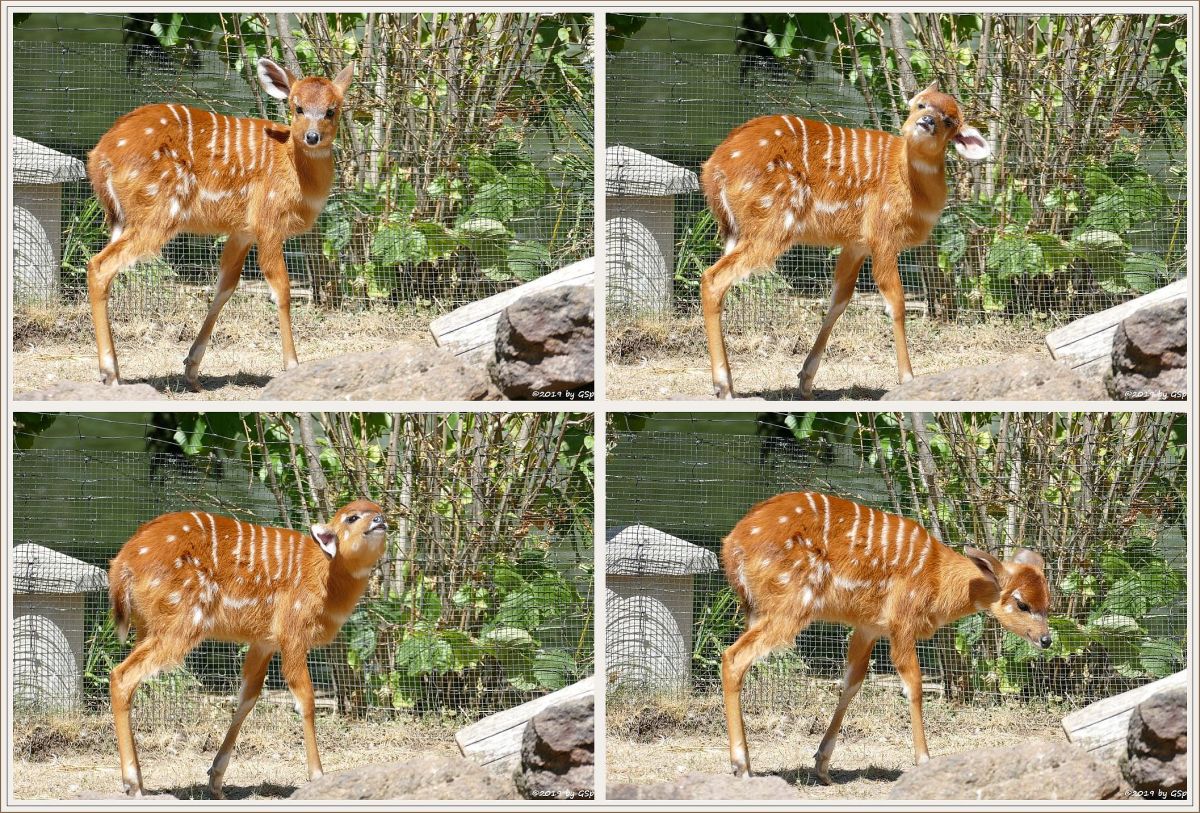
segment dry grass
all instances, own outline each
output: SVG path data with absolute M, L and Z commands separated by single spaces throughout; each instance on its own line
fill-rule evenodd
M 753 770 L 756 775 L 778 775 L 796 787 L 804 799 L 827 801 L 885 798 L 895 780 L 913 764 L 908 704 L 894 692 L 880 690 L 868 685 L 849 708 L 831 765 L 832 786 L 821 785 L 812 773 L 812 758 L 836 704 L 837 688 L 831 685 L 815 691 L 813 702 L 804 707 L 746 713 L 746 730 Z M 722 700 L 717 696 L 609 700 L 607 711 L 607 782 L 643 784 L 674 780 L 689 772 L 726 774 L 730 768 Z M 925 727 L 931 752 L 936 755 L 1015 745 L 1032 738 L 1059 739 L 1061 711 L 1028 706 L 962 706 L 926 698 L 924 705 Z
M 82 792 L 113 793 L 122 790 L 112 720 L 108 714 L 82 714 L 41 719 L 14 726 L 12 792 L 16 799 L 74 799 Z M 232 704 L 210 703 L 198 705 L 196 715 L 185 720 L 134 722 L 146 793 L 168 793 L 183 799 L 207 799 L 207 771 L 228 726 Z M 317 713 L 317 739 L 326 774 L 371 763 L 403 761 L 427 754 L 453 756 L 459 753 L 452 736 L 463 720 L 414 717 L 350 719 Z M 244 725 L 225 777 L 225 792 L 229 799 L 273 799 L 286 797 L 306 781 L 302 726 L 290 705 L 260 702 Z
M 702 321 L 698 316 L 664 317 L 607 325 L 607 393 L 613 399 L 712 398 L 712 388 Z M 815 400 L 874 400 L 896 386 L 897 376 L 891 324 L 880 308 L 867 303 L 850 306 L 833 329 L 815 384 Z M 768 329 L 759 328 L 728 332 L 726 338 L 735 388 L 739 396 L 780 400 L 795 399 L 798 373 L 824 315 L 825 302 L 803 302 Z M 912 367 L 918 376 L 954 368 L 994 362 L 1016 354 L 1048 354 L 1044 344 L 1045 326 L 1021 322 L 945 323 L 909 313 L 906 324 Z
M 134 316 L 128 309 L 113 318 L 112 325 L 123 382 L 149 384 L 172 400 L 246 400 L 258 398 L 261 388 L 284 369 L 276 308 L 264 297 L 244 294 L 231 298 L 217 323 L 201 370 L 202 393 L 192 393 L 183 382 L 183 361 L 208 308 L 208 292 L 179 296 L 176 306 Z M 14 313 L 13 358 L 13 385 L 15 394 L 37 390 L 59 380 L 86 382 L 98 379 L 93 327 L 86 302 L 48 308 L 25 307 Z M 427 328 L 432 314 L 382 307 L 371 311 L 327 310 L 304 302 L 292 304 L 293 335 L 301 362 L 349 353 L 379 351 L 400 340 L 433 343 Z

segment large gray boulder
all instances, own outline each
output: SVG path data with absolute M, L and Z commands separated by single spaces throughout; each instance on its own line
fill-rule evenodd
M 1186 300 L 1182 298 L 1140 309 L 1119 324 L 1114 335 L 1112 353 L 1112 374 L 1108 381 L 1108 390 L 1113 398 L 1125 400 L 1181 400 L 1186 398 L 1186 367 L 1187 359 Z
M 918 377 L 887 392 L 880 400 L 937 400 L 954 401 L 977 400 L 1106 400 L 1108 396 L 1101 382 L 1083 378 L 1071 369 L 1048 358 L 1037 356 L 1017 356 L 997 363 L 955 369 Z
M 1153 798 L 1185 798 L 1174 794 L 1187 789 L 1187 691 L 1183 687 L 1157 693 L 1138 705 L 1131 714 L 1127 738 L 1127 753 L 1122 762 L 1123 774 L 1132 788 Z
M 158 390 L 147 384 L 121 384 L 113 386 L 103 384 L 98 381 L 84 382 L 59 380 L 37 391 L 15 394 L 15 400 L 39 401 L 116 401 L 139 400 L 164 400 L 165 398 Z
M 312 800 L 513 800 L 519 798 L 511 781 L 461 757 L 424 756 L 405 762 L 369 765 L 326 775 L 297 789 L 290 798 Z
M 496 400 L 499 396 L 482 369 L 468 367 L 450 353 L 437 347 L 409 342 L 401 342 L 385 350 L 369 353 L 353 353 L 303 363 L 271 380 L 264 388 L 261 397 L 266 400 Z
M 523 735 L 520 766 L 514 776 L 518 790 L 528 799 L 594 799 L 594 697 L 586 696 L 548 707 L 537 714 L 527 724 Z
M 1122 798 L 1123 782 L 1116 764 L 1100 762 L 1082 750 L 1064 742 L 1033 740 L 1018 746 L 984 750 L 936 757 L 908 771 L 898 779 L 887 798 L 897 800 L 1084 800 Z
M 719 775 L 691 772 L 672 782 L 662 782 L 642 785 L 624 784 L 608 785 L 606 797 L 610 800 L 665 800 L 669 799 L 700 800 L 796 800 L 802 798 L 793 786 L 778 776 L 742 778 L 724 774 Z
M 535 392 L 563 392 L 591 388 L 594 380 L 594 291 L 590 286 L 564 286 L 528 295 L 509 306 L 501 313 L 496 329 L 495 356 L 490 365 L 493 381 L 508 398 L 531 398 Z

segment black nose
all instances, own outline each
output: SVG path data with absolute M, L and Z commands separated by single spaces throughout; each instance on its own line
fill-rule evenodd
M 1047 649 L 1051 647 L 1052 643 L 1052 639 L 1050 635 L 1046 634 L 1040 638 L 1040 644 L 1043 649 Z
M 305 141 L 310 146 L 314 146 L 318 144 L 320 140 L 320 134 L 315 131 L 307 131 L 305 135 Z
M 919 123 L 932 129 L 935 124 L 933 117 L 930 115 L 924 115 L 919 121 Z

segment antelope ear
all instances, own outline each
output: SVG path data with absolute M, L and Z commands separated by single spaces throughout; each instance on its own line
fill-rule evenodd
M 277 99 L 285 100 L 289 97 L 290 88 L 294 81 L 294 77 L 285 69 L 273 61 L 265 57 L 259 59 L 257 65 L 258 78 L 264 89 L 269 95 Z
M 1000 586 L 1000 576 L 1003 566 L 1000 560 L 988 553 L 973 547 L 968 546 L 963 548 L 963 554 L 975 564 L 983 574 L 987 576 L 996 584 L 998 589 Z
M 1019 549 L 1014 556 L 1012 561 L 1017 564 L 1029 565 L 1040 571 L 1044 571 L 1044 560 L 1041 555 L 1031 550 L 1025 549 Z
M 974 128 L 964 124 L 953 138 L 955 148 L 959 155 L 969 160 L 983 160 L 991 155 L 991 146 L 983 136 Z
M 350 63 L 345 66 L 336 76 L 332 81 L 333 85 L 338 88 L 339 92 L 344 95 L 353 77 L 354 71 L 354 64 Z
M 328 556 L 333 557 L 336 555 L 337 547 L 337 539 L 336 534 L 333 529 L 325 525 L 320 524 L 316 524 L 311 527 L 312 536 L 318 543 L 321 548 Z

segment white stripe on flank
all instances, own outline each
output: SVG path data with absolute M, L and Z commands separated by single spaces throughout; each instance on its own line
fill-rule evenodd
M 230 140 L 232 128 L 230 122 L 230 118 L 222 115 L 221 119 L 224 125 L 223 132 L 223 164 L 228 165 L 231 159 Z
M 250 163 L 247 170 L 252 172 L 257 162 L 257 156 L 255 152 L 255 133 L 257 128 L 251 123 L 248 127 L 248 152 L 250 156 Z
M 865 134 L 864 141 L 864 147 L 866 170 L 864 180 L 869 181 L 872 177 L 873 173 L 872 154 L 871 144 L 872 140 L 872 135 L 869 131 Z
M 893 568 L 898 563 L 902 549 L 903 541 L 904 520 L 902 519 L 897 523 L 896 548 L 895 553 L 890 564 Z
M 873 530 L 875 521 L 875 510 L 871 508 L 867 508 L 869 516 L 869 522 L 864 555 L 869 554 L 872 547 Z
M 925 543 L 918 561 L 917 565 L 912 572 L 914 576 L 920 573 L 925 563 L 928 554 L 932 546 L 928 533 L 926 533 L 923 538 Z
M 205 515 L 208 519 L 210 523 L 211 539 L 211 553 L 213 565 L 213 572 L 217 572 L 218 562 L 218 540 L 215 520 L 211 514 L 206 513 Z
M 199 528 L 200 532 L 203 533 L 205 529 L 203 524 L 196 512 L 189 512 L 191 516 L 195 519 L 196 523 Z
M 883 522 L 880 537 L 880 556 L 886 558 L 888 542 L 888 524 L 890 515 L 883 511 Z
M 260 151 L 260 157 L 259 164 L 265 168 L 268 154 L 268 144 L 269 138 L 267 128 L 263 129 Z
M 305 551 L 305 538 L 301 535 L 300 544 L 297 550 L 296 561 L 296 570 L 294 580 L 294 584 L 299 585 L 302 577 L 303 558 Z
M 822 492 L 821 496 L 823 504 L 824 512 L 823 543 L 828 549 L 830 524 L 831 519 L 828 496 Z
M 212 128 L 208 148 L 210 158 L 215 157 L 217 136 L 217 116 L 215 112 L 210 111 L 210 115 L 212 120 Z
M 176 121 L 177 125 L 182 126 L 183 122 L 174 104 L 167 104 L 169 109 Z M 167 121 L 160 119 L 161 123 L 165 125 Z
M 796 135 L 796 131 L 787 115 L 782 115 L 781 117 L 791 133 L 793 137 Z
M 909 551 L 905 561 L 906 568 L 910 564 L 914 555 L 916 548 L 916 537 L 921 528 L 922 527 L 914 522 L 913 529 L 909 537 Z
M 809 504 L 811 511 L 815 514 L 817 511 L 816 504 L 813 496 L 811 492 L 805 492 L 805 496 Z
M 235 566 L 239 564 L 242 545 L 243 533 L 243 527 L 240 520 L 235 520 L 237 527 L 237 541 L 233 552 L 234 562 Z
M 827 131 L 827 147 L 824 155 L 824 159 L 827 163 L 832 159 L 833 140 L 833 128 L 827 121 L 825 124 Z
M 808 128 L 804 121 L 797 119 L 800 128 L 802 143 L 802 162 L 803 168 L 807 173 L 808 167 L 807 161 L 808 153 Z
M 268 535 L 269 529 L 264 526 L 261 549 L 264 575 L 269 576 L 268 545 Z
M 857 531 L 860 519 L 861 505 L 857 503 L 853 503 L 855 511 L 855 517 L 848 535 L 850 547 L 852 548 L 855 544 Z
M 850 129 L 852 143 L 851 146 L 851 154 L 854 171 L 853 176 L 857 181 L 861 176 L 861 171 L 859 166 L 858 147 L 858 129 Z
M 189 159 L 194 158 L 193 145 L 193 124 L 190 109 L 186 106 L 182 106 L 187 122 L 187 144 Z
M 276 581 L 280 579 L 283 569 L 284 562 L 283 558 L 281 530 L 276 528 L 276 537 L 275 552 L 277 560 L 277 568 L 272 580 Z
M 847 143 L 846 132 L 844 128 L 838 128 L 839 138 L 839 174 L 845 175 L 848 168 L 846 159 Z
M 255 542 L 257 525 L 250 524 L 250 546 L 248 562 L 248 570 L 253 571 L 256 549 Z
M 286 576 L 290 579 L 292 575 L 296 546 L 296 537 L 294 533 L 289 533 L 289 546 L 287 566 Z
M 877 159 L 877 174 L 881 177 L 884 175 L 885 167 L 890 156 L 893 141 L 887 134 L 881 133 L 881 140 L 880 147 Z
M 244 167 L 244 161 L 242 153 L 241 132 L 241 125 L 242 119 L 234 117 L 235 139 L 234 143 L 237 159 L 238 168 Z

